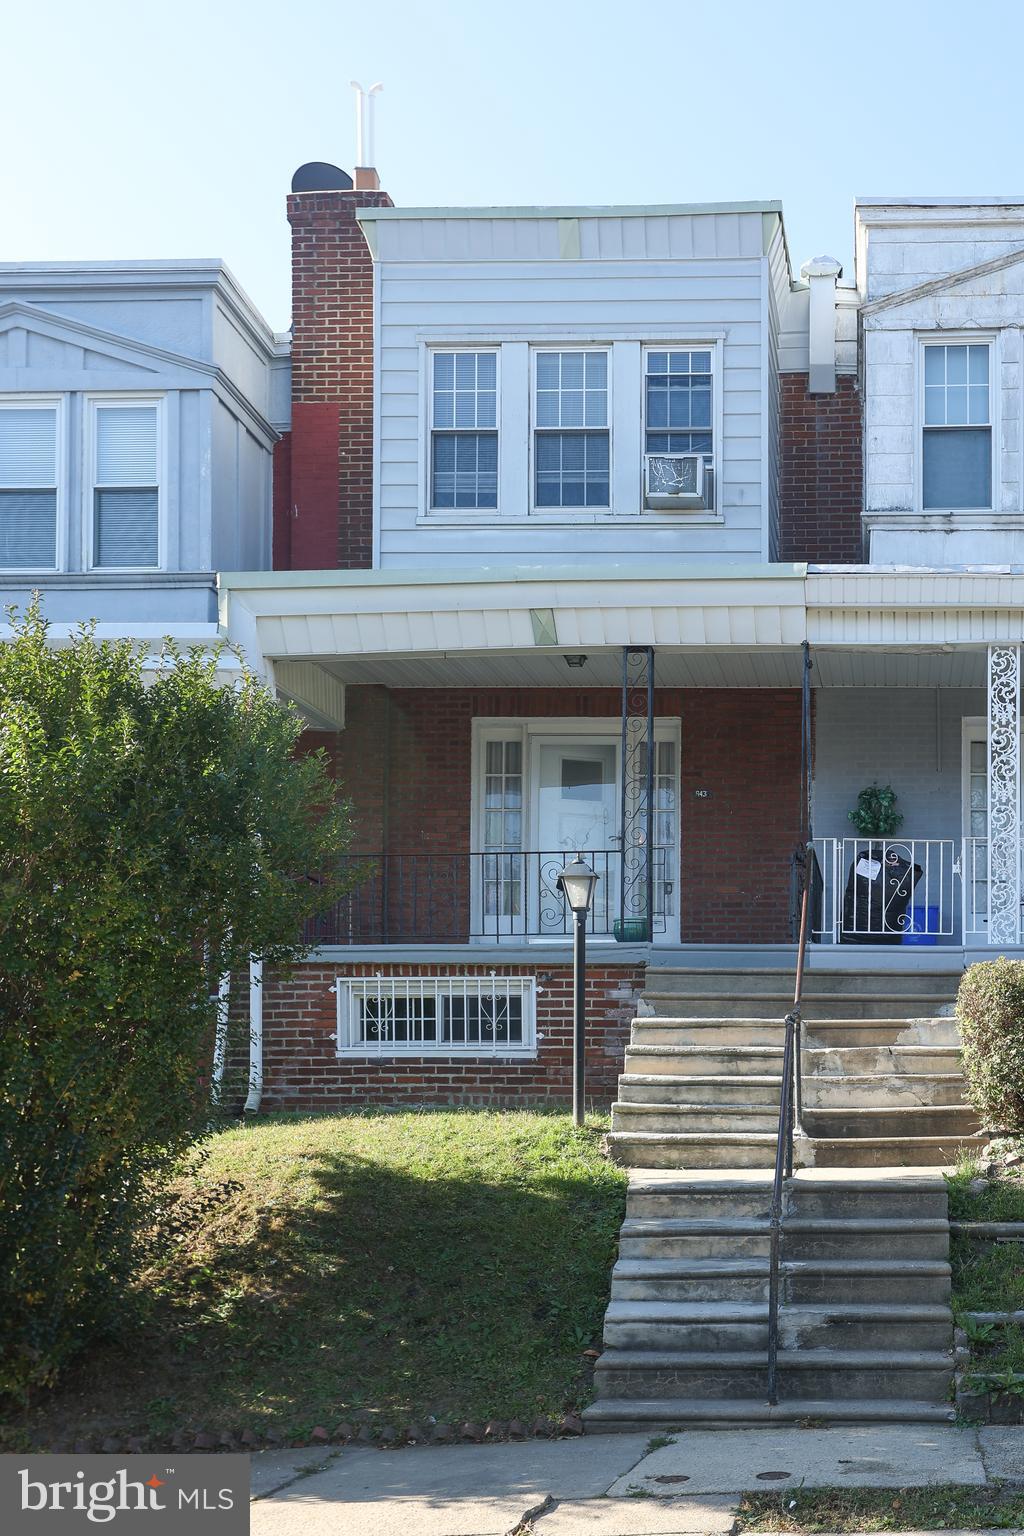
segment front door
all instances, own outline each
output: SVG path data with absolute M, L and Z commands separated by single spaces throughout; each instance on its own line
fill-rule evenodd
M 539 928 L 542 934 L 566 932 L 566 914 L 554 883 L 560 870 L 573 854 L 580 851 L 600 875 L 594 898 L 593 925 L 600 933 L 609 931 L 608 915 L 615 911 L 618 898 L 618 848 L 619 842 L 618 745 L 589 740 L 563 741 L 535 738 L 533 745 L 534 826 L 536 830 Z

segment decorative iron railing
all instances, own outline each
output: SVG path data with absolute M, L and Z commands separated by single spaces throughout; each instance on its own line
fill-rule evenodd
M 814 838 L 812 844 L 820 875 L 820 890 L 813 892 L 811 933 L 816 943 L 956 943 L 962 935 L 983 931 L 986 922 L 978 904 L 983 896 L 987 913 L 987 890 L 983 893 L 977 875 L 986 865 L 984 851 L 987 839 Z
M 559 872 L 575 855 L 575 849 L 551 851 L 518 850 L 448 853 L 349 854 L 343 861 L 344 872 L 354 880 L 350 890 L 330 910 L 308 926 L 306 938 L 315 944 L 452 944 L 478 940 L 535 940 L 571 938 L 573 917 L 556 883 Z M 623 877 L 623 856 L 620 849 L 582 851 L 599 877 L 588 925 L 588 935 L 636 943 L 666 933 L 678 913 L 676 887 L 664 848 L 652 849 L 653 912 L 650 926 L 645 915 L 624 921 L 620 914 L 620 883 Z

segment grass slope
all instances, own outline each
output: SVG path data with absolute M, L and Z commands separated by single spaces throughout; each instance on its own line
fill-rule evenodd
M 625 1197 L 625 1176 L 600 1151 L 604 1122 L 596 1119 L 578 1132 L 563 1113 L 420 1111 L 267 1118 L 211 1137 L 203 1162 L 178 1180 L 156 1256 L 126 1306 L 124 1333 L 81 1361 L 56 1389 L 5 1419 L 8 1447 L 30 1437 L 47 1443 L 93 1432 L 162 1436 L 177 1428 L 237 1431 L 272 1427 L 290 1438 L 369 1409 L 396 1426 L 431 1415 L 449 1420 L 550 1416 L 580 1404 L 588 1391 L 582 1351 L 598 1340 Z

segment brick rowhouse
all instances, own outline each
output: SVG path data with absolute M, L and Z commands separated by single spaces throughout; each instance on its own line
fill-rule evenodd
M 373 263 L 356 215 L 358 208 L 393 206 L 388 193 L 356 187 L 348 190 L 290 193 L 286 209 L 292 232 L 292 420 L 288 458 L 279 448 L 274 473 L 290 473 L 287 488 L 275 501 L 274 566 L 292 569 L 371 568 L 373 544 Z
M 799 835 L 800 699 L 798 690 L 658 690 L 655 703 L 657 718 L 680 717 L 682 730 L 680 911 L 683 942 L 783 942 L 789 939 L 790 859 Z M 500 973 L 538 977 L 538 1049 L 536 1058 L 339 1057 L 336 1052 L 336 980 L 338 976 L 488 974 L 494 964 L 432 962 L 428 951 L 415 963 L 390 963 L 383 947 L 380 961 L 345 963 L 343 953 L 302 965 L 288 980 L 268 976 L 264 1006 L 264 1103 L 269 1107 L 327 1111 L 355 1103 L 530 1103 L 565 1100 L 571 1092 L 572 966 L 539 955 L 535 963 L 500 965 Z M 616 689 L 390 689 L 360 685 L 349 689 L 345 732 L 306 734 L 304 746 L 325 748 L 341 791 L 353 802 L 353 853 L 461 855 L 470 852 L 472 722 L 474 717 L 619 719 L 620 695 Z M 614 944 L 590 949 L 588 1091 L 597 1105 L 612 1099 L 644 966 L 617 959 Z M 408 910 L 399 900 L 392 904 L 393 940 L 401 943 Z M 436 936 L 451 943 L 465 942 L 465 930 L 459 924 Z M 435 915 L 439 930 L 452 922 L 450 905 Z
M 800 835 L 800 695 L 798 690 L 657 689 L 655 716 L 681 719 L 681 913 L 683 942 L 786 942 L 789 938 L 789 862 Z M 389 689 L 360 686 L 347 690 L 348 724 L 337 740 L 335 769 L 343 790 L 353 803 L 355 832 L 353 852 L 468 853 L 470 848 L 472 719 L 476 718 L 589 718 L 619 721 L 621 696 L 617 689 Z
M 826 564 L 859 563 L 863 557 L 861 522 L 863 490 L 862 401 L 855 376 L 838 374 L 835 393 L 809 393 L 806 373 L 788 372 L 780 375 L 780 560 Z

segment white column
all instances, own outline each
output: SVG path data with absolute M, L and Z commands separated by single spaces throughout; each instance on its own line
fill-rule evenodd
M 1021 883 L 1020 647 L 1014 646 L 990 646 L 988 654 L 988 791 L 989 813 L 989 944 L 1004 947 L 1019 945 L 1021 935 L 1020 911 Z

